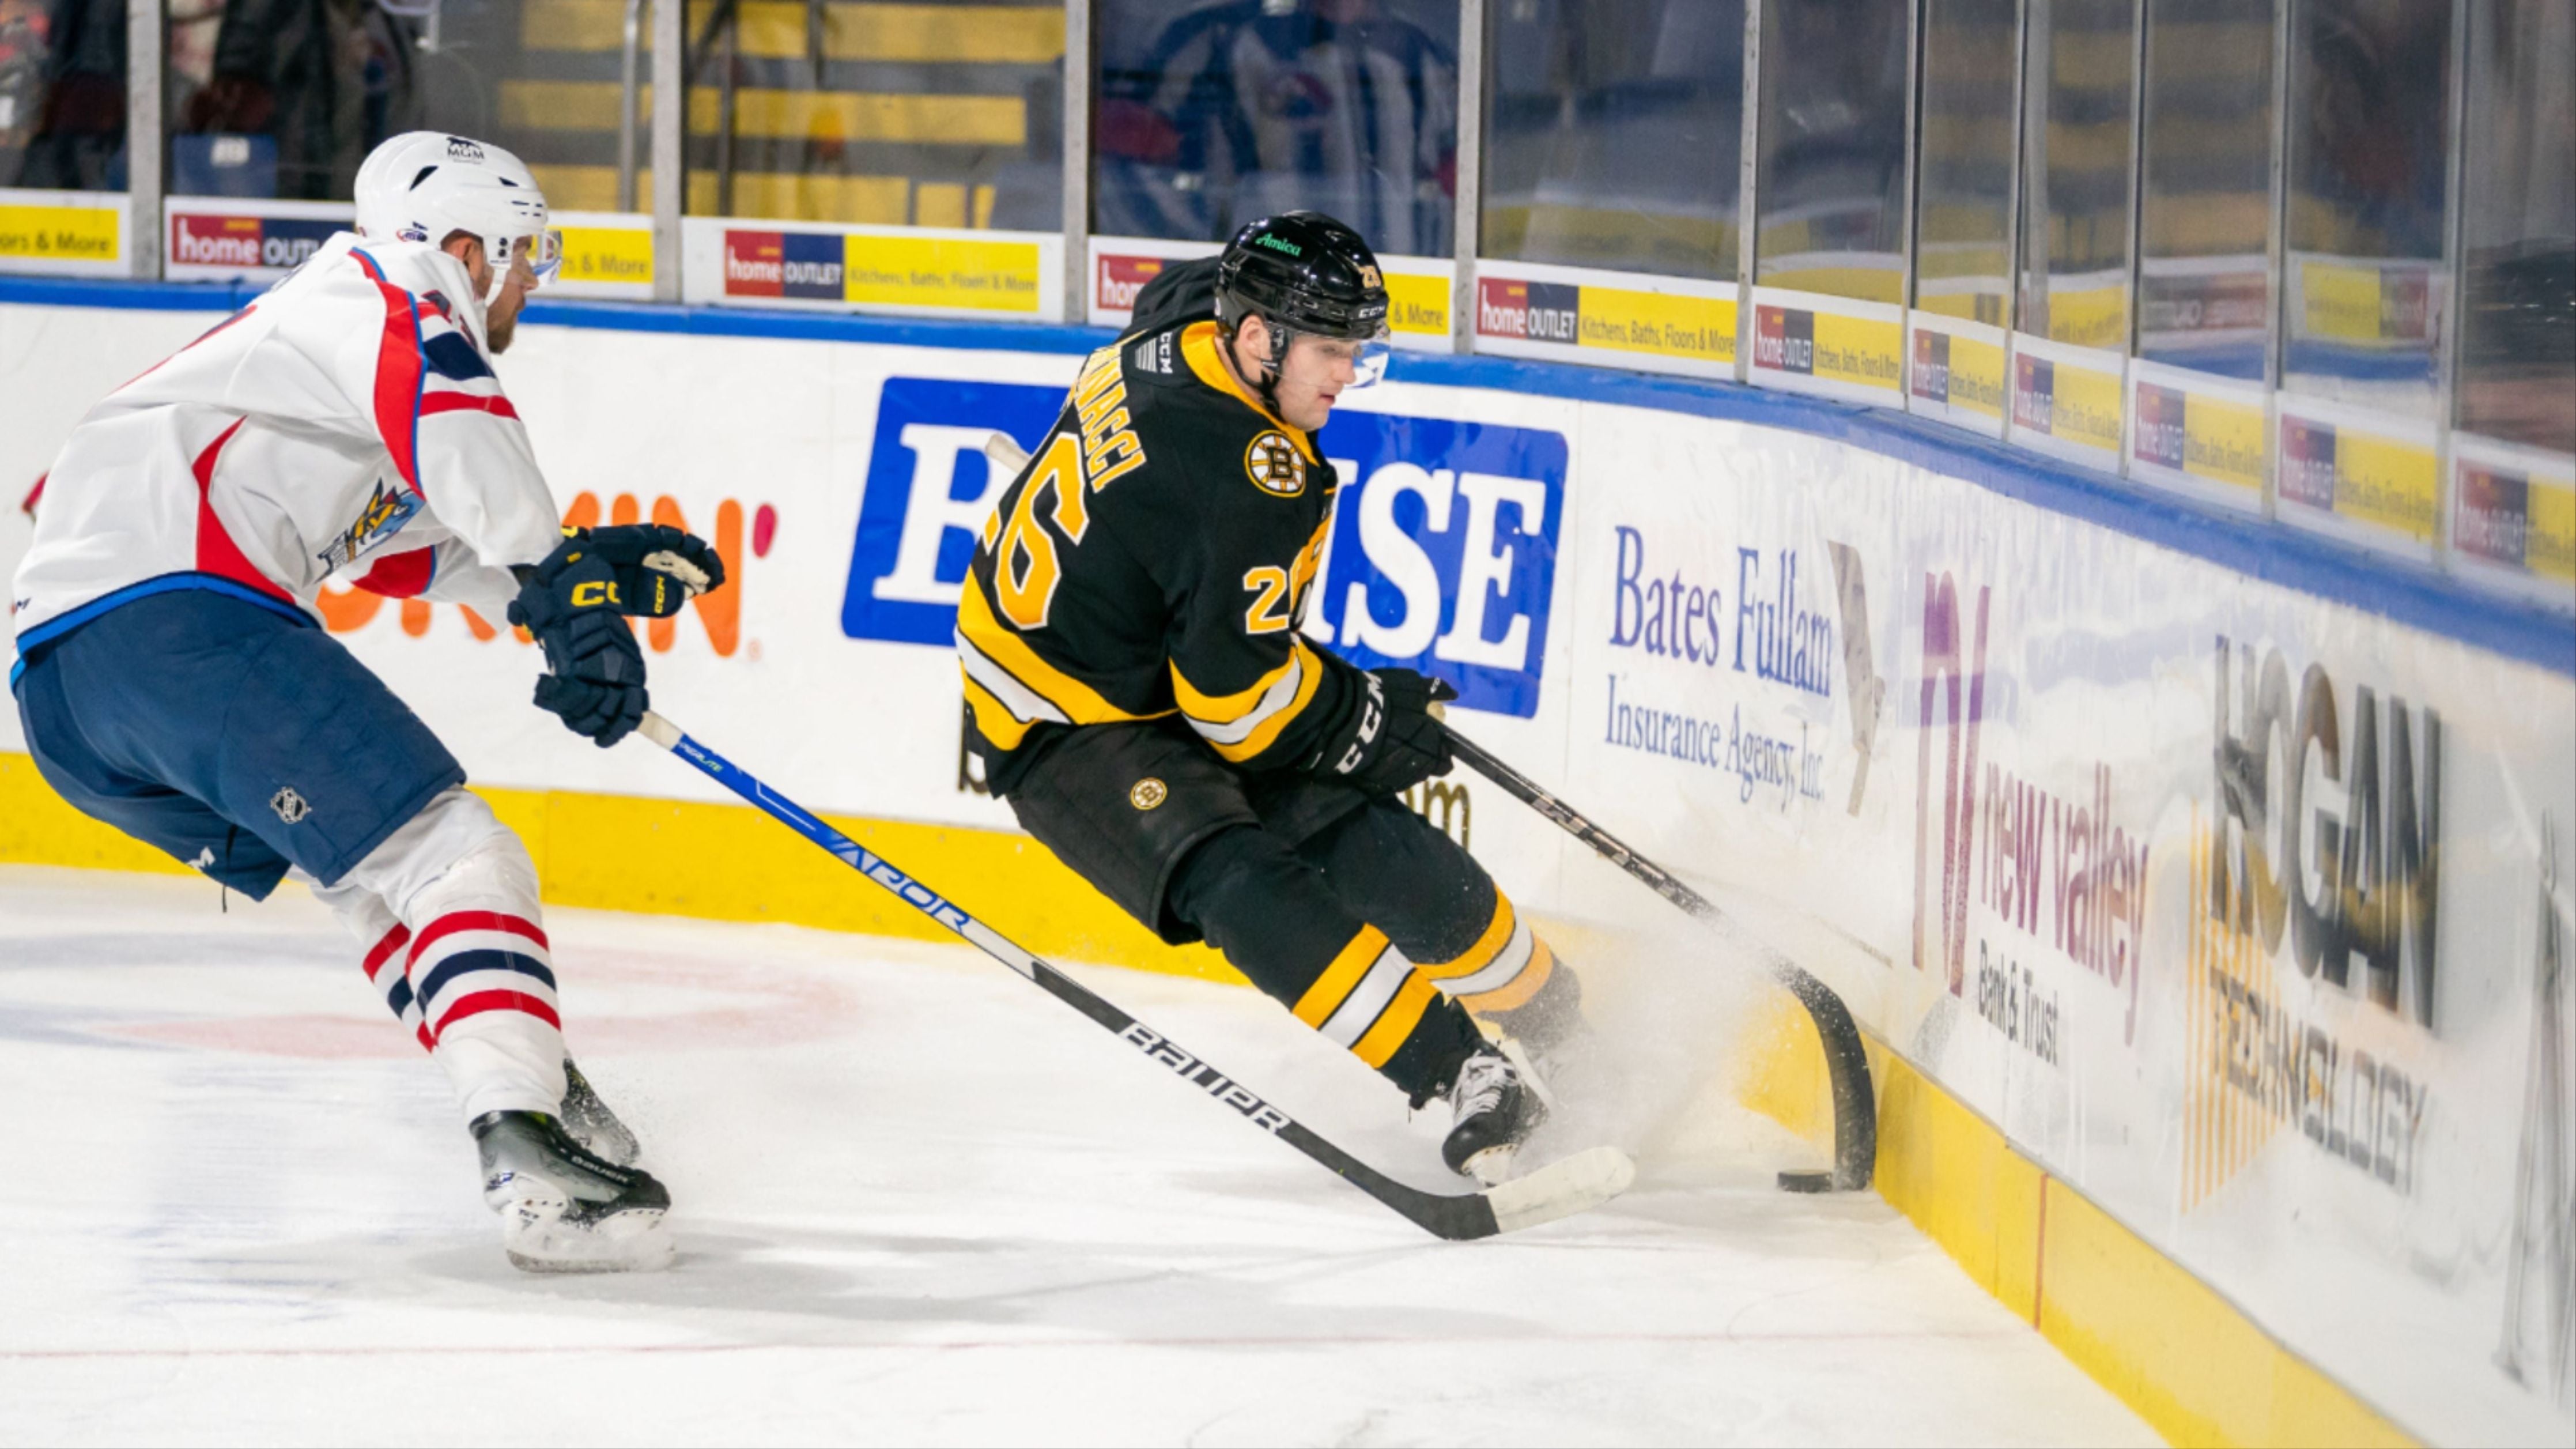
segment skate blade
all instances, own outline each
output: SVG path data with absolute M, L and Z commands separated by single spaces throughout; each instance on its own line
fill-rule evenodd
M 1501 1144 L 1478 1151 L 1467 1159 L 1462 1170 L 1485 1188 L 1492 1189 L 1510 1180 L 1517 1151 L 1515 1144 Z
M 1633 1161 L 1619 1148 L 1601 1145 L 1488 1189 L 1485 1195 L 1500 1232 L 1508 1233 L 1593 1209 L 1624 1193 L 1636 1178 Z
M 674 1245 L 665 1212 L 643 1209 L 621 1212 L 596 1223 L 580 1224 L 565 1221 L 548 1203 L 520 1203 L 504 1211 L 503 1232 L 505 1254 L 514 1266 L 529 1273 L 570 1274 L 659 1271 L 668 1267 L 674 1258 Z

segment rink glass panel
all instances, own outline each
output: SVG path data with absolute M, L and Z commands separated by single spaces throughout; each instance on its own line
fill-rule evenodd
M 1065 13 L 1062 5 L 808 3 L 804 0 L 691 0 L 684 13 L 684 209 L 687 214 L 846 224 L 1055 231 L 1062 226 L 1061 128 Z M 609 8 L 615 0 L 559 0 Z
M 1909 5 L 1906 0 L 1764 0 L 1759 75 L 1756 284 L 1889 304 L 1903 302 Z
M 0 189 L 113 192 L 126 190 L 127 25 L 125 0 L 0 0 Z
M 1738 0 L 1489 0 L 1480 254 L 1492 258 L 1729 281 L 1736 278 L 1743 91 L 1744 15 Z
M 2010 266 L 2010 209 L 2016 126 L 2013 112 L 2016 0 L 1926 0 L 1921 43 L 1922 74 L 1916 248 L 1917 308 L 2003 327 Z
M 1458 3 L 1447 0 L 1095 0 L 1091 229 L 1099 234 L 1215 243 L 1260 216 L 1296 209 L 1320 210 L 1350 224 L 1389 255 L 1446 256 L 1452 251 L 1458 112 Z
M 2576 454 L 2576 79 L 2567 62 L 2576 52 L 2576 9 L 2562 0 L 2487 0 L 2473 9 L 2467 56 L 2466 161 L 2462 200 L 2464 257 L 2457 426 L 2464 431 L 2564 454 Z
M 636 169 L 629 198 L 621 199 L 620 126 L 625 58 L 626 0 L 441 0 L 437 5 L 314 5 L 215 0 L 175 0 L 165 8 L 167 193 L 255 200 L 348 201 L 358 166 L 372 147 L 393 134 L 428 128 L 495 142 L 523 158 L 558 211 L 615 211 L 649 208 L 649 6 L 636 5 L 636 97 L 631 122 Z
M 2137 356 L 2249 382 L 2264 379 L 2271 304 L 2268 254 L 2271 242 L 2275 0 L 2147 0 Z
M 2018 330 L 2059 343 L 2125 352 L 2130 332 L 2128 277 L 2133 196 L 2133 104 L 2137 0 L 2028 0 L 2027 77 L 2030 123 L 2025 129 L 2022 211 L 2025 228 Z
M 2438 417 L 2449 185 L 2452 6 L 2439 0 L 2295 0 L 2290 27 L 2283 389 L 2355 403 L 2429 423 Z

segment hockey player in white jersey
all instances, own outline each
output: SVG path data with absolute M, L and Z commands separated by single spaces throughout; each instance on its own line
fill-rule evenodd
M 645 709 L 644 662 L 626 615 L 666 616 L 724 579 L 714 551 L 680 530 L 638 524 L 565 533 L 522 426 L 488 359 L 507 347 L 526 294 L 551 274 L 559 246 L 534 177 L 509 152 L 465 138 L 414 132 L 379 146 L 357 176 L 357 234 L 339 233 L 280 285 L 91 409 L 52 466 L 12 597 L 17 654 L 10 681 L 38 769 L 70 803 L 257 899 L 296 870 L 363 942 L 365 974 L 451 1080 L 483 1160 L 486 1202 L 503 1215 L 505 1249 L 523 1269 L 577 1271 L 660 1267 L 670 1258 L 666 1191 L 633 1163 L 636 1145 L 567 1062 L 534 865 L 520 841 L 471 793 L 453 756 L 384 684 L 320 628 L 314 600 L 329 578 L 383 595 L 453 601 L 531 629 L 547 660 L 534 700 L 604 747 L 631 731 Z

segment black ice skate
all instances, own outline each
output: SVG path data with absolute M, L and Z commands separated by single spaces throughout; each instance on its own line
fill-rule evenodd
M 1489 1187 L 1509 1178 L 1515 1150 L 1546 1118 L 1547 1110 L 1537 1093 L 1525 1082 L 1520 1069 L 1498 1049 L 1488 1046 L 1467 1057 L 1449 1094 L 1454 1113 L 1453 1125 L 1443 1144 L 1443 1159 L 1453 1171 L 1474 1177 Z
M 669 1265 L 673 1252 L 666 1217 L 670 1199 L 662 1185 L 647 1172 L 613 1163 L 582 1148 L 555 1118 L 530 1111 L 489 1112 L 470 1124 L 481 1153 L 487 1204 L 502 1215 L 505 1252 L 516 1267 L 533 1272 L 652 1271 Z
M 557 1116 L 565 1130 L 583 1149 L 619 1167 L 633 1167 L 641 1158 L 640 1144 L 632 1132 L 618 1119 L 568 1056 L 563 1064 L 567 1087 Z

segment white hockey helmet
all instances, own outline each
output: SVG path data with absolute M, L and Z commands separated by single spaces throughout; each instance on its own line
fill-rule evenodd
M 454 232 L 464 231 L 480 239 L 494 274 L 488 302 L 496 296 L 513 263 L 525 254 L 540 285 L 552 279 L 561 264 L 561 234 L 549 228 L 547 203 L 532 173 L 516 155 L 495 145 L 441 132 L 420 131 L 394 136 L 375 148 L 360 167 L 354 186 L 358 232 L 371 239 L 421 241 L 440 246 Z

